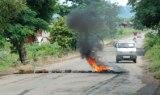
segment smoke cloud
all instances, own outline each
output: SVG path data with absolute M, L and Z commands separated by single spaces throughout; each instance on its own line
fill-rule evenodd
M 96 52 L 101 50 L 103 49 L 102 40 L 104 38 L 102 38 L 98 36 L 102 31 L 101 30 L 103 26 L 104 28 L 104 23 L 102 15 L 100 13 L 95 6 L 96 6 L 96 2 L 92 2 L 94 3 L 91 3 L 87 6 L 83 8 L 78 8 L 73 10 L 68 17 L 68 26 L 75 31 L 78 32 L 77 45 L 78 48 L 81 54 L 82 58 L 88 58 L 90 56 L 95 58 L 96 56 Z

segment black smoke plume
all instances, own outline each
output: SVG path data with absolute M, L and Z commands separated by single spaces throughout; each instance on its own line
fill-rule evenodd
M 97 9 L 96 7 L 96 3 L 91 3 L 91 4 L 85 7 L 81 8 L 74 9 L 68 16 L 68 26 L 75 31 L 78 32 L 77 45 L 83 59 L 84 58 L 88 58 L 89 56 L 94 57 L 96 57 L 96 52 L 100 50 L 102 50 L 102 38 L 98 36 L 100 32 L 101 33 L 102 32 L 101 29 L 103 26 L 103 20 L 101 15 Z

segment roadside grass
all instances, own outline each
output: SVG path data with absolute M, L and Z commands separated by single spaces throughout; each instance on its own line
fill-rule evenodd
M 155 77 L 156 78 L 160 79 L 160 45 L 155 45 L 147 51 L 145 55 L 147 59 L 150 59 L 151 63 L 149 66 L 150 70 L 150 71 L 154 73 Z
M 70 51 L 69 49 L 65 50 L 67 49 L 64 49 L 58 45 L 58 43 L 49 44 L 49 43 L 38 45 L 40 44 L 34 43 L 32 44 L 28 44 L 26 45 L 27 55 L 29 61 L 36 61 L 40 58 L 44 58 L 46 56 L 60 57 L 64 55 L 65 53 Z M 0 71 L 4 71 L 10 68 L 11 67 L 13 67 L 19 65 L 20 63 L 18 59 L 18 54 L 14 53 L 11 53 L 10 46 L 12 46 L 8 43 L 4 45 L 6 46 L 5 47 L 0 49 Z
M 150 63 L 149 66 L 150 71 L 154 73 L 154 77 L 158 79 L 160 79 L 160 39 L 157 35 L 149 33 L 150 34 L 147 34 L 145 42 L 145 46 L 146 52 L 145 57 L 151 61 L 151 65 Z
M 122 28 L 118 28 L 116 32 L 115 30 L 115 35 L 112 37 L 105 37 L 107 38 L 103 40 L 105 40 L 105 42 L 109 42 L 114 43 L 112 42 L 116 39 L 117 40 L 123 38 L 128 37 L 132 35 L 133 35 L 134 32 L 142 32 L 140 33 L 145 32 L 141 30 L 137 30 L 130 27 L 125 28 L 121 27 Z
M 18 57 L 16 54 L 7 54 L 5 57 L 0 59 L 0 71 L 2 71 L 6 70 L 11 67 L 12 67 L 16 64 Z
M 141 32 L 143 31 L 132 29 L 134 28 L 119 28 L 117 31 L 115 36 L 118 38 L 121 38 L 132 35 L 134 31 L 135 32 Z
M 34 44 L 30 44 L 26 45 L 27 53 L 29 59 L 32 60 L 32 59 L 35 60 L 39 57 L 42 57 L 50 55 L 55 57 L 59 57 L 64 53 L 64 49 L 59 46 L 58 43 L 48 44 L 50 43 L 45 43 L 40 45 L 36 43 L 32 43 Z
M 10 44 L 9 43 L 5 43 L 5 47 L 1 48 L 0 51 L 0 71 L 2 71 L 6 70 L 11 67 L 15 65 L 17 61 L 18 57 L 18 55 L 16 54 L 11 54 L 10 51 L 11 53 L 10 48 Z

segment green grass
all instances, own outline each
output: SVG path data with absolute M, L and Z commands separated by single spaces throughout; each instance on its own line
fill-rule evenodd
M 119 39 L 133 35 L 133 32 L 143 32 L 145 31 L 137 30 L 136 30 L 132 28 L 120 28 L 116 30 L 114 36 L 113 37 L 111 36 L 105 38 L 104 40 L 107 41 L 112 41 L 114 38 Z
M 67 50 L 60 47 L 57 43 L 49 44 L 41 44 L 41 45 L 34 43 L 35 44 L 30 44 L 26 45 L 27 55 L 27 56 L 29 60 L 33 60 L 35 61 L 39 59 L 37 58 L 42 58 L 46 56 L 50 56 L 59 57 L 63 55 L 66 51 L 70 51 L 67 49 Z M 18 60 L 18 54 L 12 53 L 10 53 L 10 46 L 12 46 L 8 43 L 6 43 L 4 48 L 0 49 L 0 71 L 2 71 L 6 70 L 11 67 L 15 66 L 19 63 L 21 63 Z
M 151 60 L 151 64 L 149 65 L 150 71 L 154 73 L 156 78 L 160 78 L 160 45 L 155 45 L 147 51 L 145 57 L 146 55 L 146 58 Z
M 6 70 L 11 67 L 15 65 L 15 64 L 12 63 L 16 63 L 18 58 L 18 55 L 16 54 L 11 54 L 10 51 L 10 47 L 9 49 L 10 45 L 9 43 L 5 43 L 5 47 L 1 48 L 0 51 L 0 71 L 2 71 Z
M 151 61 L 151 64 L 149 66 L 151 72 L 153 72 L 156 78 L 160 79 L 160 38 L 158 36 L 154 35 L 148 35 L 150 36 L 146 36 L 146 40 L 145 44 L 146 52 L 145 57 Z
M 0 60 L 0 71 L 6 70 L 11 67 L 15 65 L 15 64 L 12 63 L 16 63 L 18 58 L 19 57 L 15 54 L 8 54 L 7 57 L 4 58 Z
M 61 57 L 62 56 L 66 53 L 71 51 L 71 49 L 65 49 L 58 45 L 58 43 L 48 44 L 50 43 L 45 43 L 40 45 L 35 43 L 34 44 L 30 44 L 26 46 L 27 52 L 27 53 L 29 60 L 33 60 L 31 59 L 36 60 L 39 58 L 41 58 L 47 56 Z
M 143 31 L 132 29 L 134 28 L 119 28 L 116 33 L 116 37 L 120 38 L 128 36 L 133 34 L 133 32 L 141 32 Z

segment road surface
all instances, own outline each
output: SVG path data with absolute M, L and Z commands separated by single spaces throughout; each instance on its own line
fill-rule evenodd
M 108 73 L 57 73 L 35 74 L 21 74 L 9 75 L 1 77 L 0 78 L 0 95 L 137 95 L 136 93 L 141 89 L 147 85 L 142 82 L 142 80 L 143 74 L 141 66 L 143 66 L 143 60 L 142 56 L 138 56 L 138 61 L 137 63 L 127 62 L 115 63 L 115 48 L 110 46 L 105 46 L 104 51 L 99 53 L 100 58 L 106 63 L 104 64 L 111 66 L 115 71 L 122 70 L 126 71 L 127 73 L 118 74 Z M 64 61 L 62 61 L 58 63 L 49 65 L 44 67 L 44 69 L 52 70 L 57 69 L 66 70 L 64 69 L 79 70 L 92 70 L 85 60 L 84 60 L 79 57 L 71 59 Z M 137 44 L 138 48 L 141 48 L 143 43 L 143 38 L 140 38 Z M 122 39 L 125 40 L 131 40 L 132 38 L 133 37 L 126 39 Z

